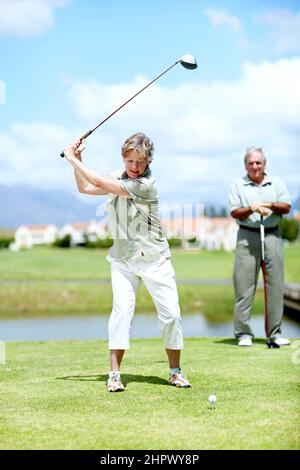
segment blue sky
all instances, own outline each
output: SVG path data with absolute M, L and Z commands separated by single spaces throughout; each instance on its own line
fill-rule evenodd
M 0 93 L 0 136 L 2 144 L 0 151 L 0 182 L 7 184 L 27 184 L 42 188 L 60 188 L 75 192 L 72 172 L 58 154 L 64 144 L 95 125 L 147 82 L 185 53 L 196 55 L 199 67 L 193 72 L 177 66 L 109 121 L 89 139 L 85 158 L 88 165 L 105 174 L 121 166 L 119 148 L 125 138 L 131 133 L 141 129 L 153 139 L 157 151 L 153 164 L 163 201 L 191 202 L 220 201 L 225 203 L 228 186 L 233 179 L 243 174 L 243 152 L 246 147 L 257 145 L 265 148 L 270 173 L 282 175 L 293 197 L 299 196 L 300 100 L 300 5 L 298 1 L 256 0 L 239 2 L 227 0 L 220 1 L 172 0 L 159 1 L 39 0 L 0 0 Z

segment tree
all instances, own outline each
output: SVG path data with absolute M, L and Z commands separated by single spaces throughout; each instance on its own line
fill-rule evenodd
M 218 217 L 228 217 L 228 211 L 226 207 L 224 206 L 218 206 L 208 205 L 210 206 L 206 206 L 204 211 L 205 215 L 205 216 L 213 218 Z
M 54 242 L 52 246 L 57 247 L 66 248 L 70 248 L 71 244 L 71 235 L 67 234 L 63 237 L 64 238 L 58 239 Z
M 299 225 L 296 219 L 290 218 L 283 218 L 280 224 L 280 232 L 283 239 L 285 239 L 289 241 L 293 241 L 297 239 L 299 231 Z

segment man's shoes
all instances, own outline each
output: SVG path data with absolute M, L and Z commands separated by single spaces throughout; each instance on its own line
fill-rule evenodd
M 125 388 L 121 381 L 120 377 L 112 376 L 114 377 L 109 378 L 106 385 L 107 387 L 107 391 L 110 392 L 121 392 L 125 390 Z
M 243 337 L 239 339 L 238 344 L 239 346 L 246 347 L 252 346 L 252 339 L 248 337 Z
M 188 381 L 184 375 L 182 371 L 178 371 L 180 372 L 175 373 L 170 376 L 169 381 L 170 384 L 179 388 L 187 388 L 191 387 L 191 385 Z
M 267 344 L 268 348 L 280 348 L 281 346 L 285 346 L 290 345 L 290 341 L 287 339 L 280 337 L 273 340 L 267 340 Z
M 283 346 L 290 345 L 290 341 L 288 339 L 281 337 L 279 337 L 274 340 L 274 342 L 279 346 Z
M 275 342 L 276 341 L 271 340 L 267 340 L 267 344 L 266 342 L 268 348 L 271 349 L 281 348 L 280 347 L 280 345 Z

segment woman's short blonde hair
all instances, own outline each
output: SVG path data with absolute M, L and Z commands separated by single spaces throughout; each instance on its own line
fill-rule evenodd
M 143 157 L 148 160 L 148 164 L 152 161 L 153 157 L 154 147 L 153 143 L 145 134 L 140 132 L 141 133 L 136 133 L 129 137 L 124 143 L 122 147 L 122 156 L 126 158 L 126 153 L 131 150 L 137 151 Z

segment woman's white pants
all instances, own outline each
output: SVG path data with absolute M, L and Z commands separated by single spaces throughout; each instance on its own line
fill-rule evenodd
M 142 256 L 138 258 L 126 262 L 120 261 L 110 258 L 111 266 L 111 276 L 113 295 L 113 306 L 108 326 L 109 342 L 109 349 L 118 349 L 122 350 L 129 349 L 130 333 L 132 320 L 134 315 L 137 289 L 141 280 L 143 281 L 154 302 L 158 315 L 159 325 L 165 348 L 170 349 L 179 350 L 183 348 L 183 340 L 180 310 L 174 269 L 170 260 L 161 255 L 151 258 Z

